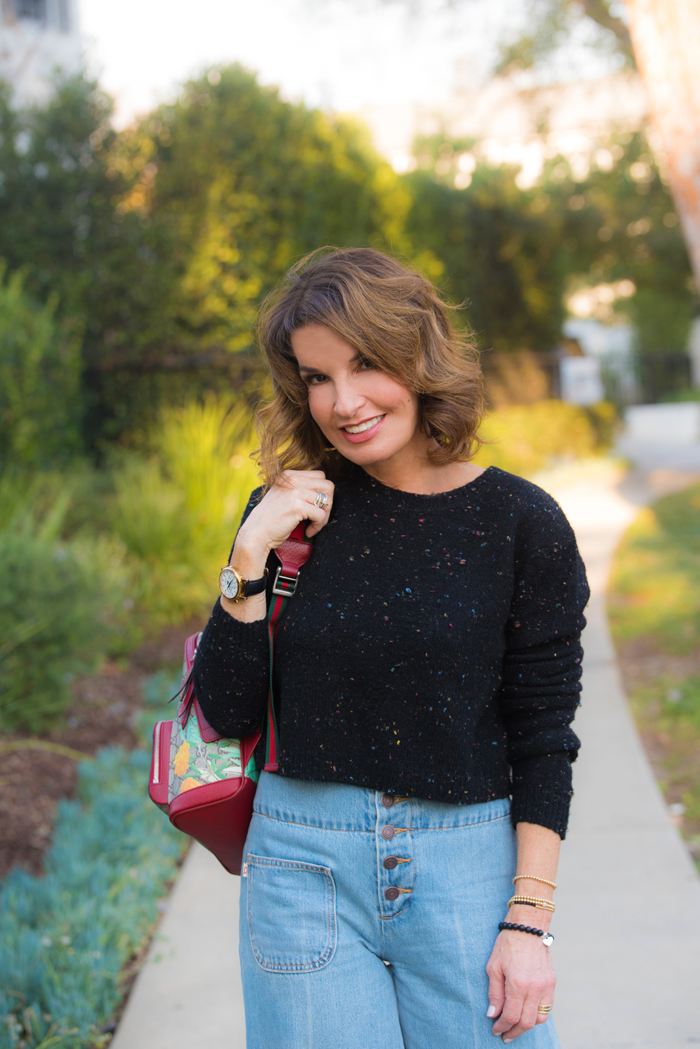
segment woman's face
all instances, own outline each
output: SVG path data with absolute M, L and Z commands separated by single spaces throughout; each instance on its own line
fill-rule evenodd
M 329 443 L 348 459 L 365 468 L 377 464 L 410 467 L 412 461 L 425 459 L 429 439 L 422 430 L 417 396 L 388 375 L 365 363 L 354 348 L 323 325 L 313 324 L 297 330 L 292 336 L 292 345 L 301 376 L 308 388 L 308 401 L 311 414 Z

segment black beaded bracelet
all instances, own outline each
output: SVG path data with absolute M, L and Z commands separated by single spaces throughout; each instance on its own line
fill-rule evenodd
M 549 933 L 547 933 L 543 930 L 532 927 L 514 923 L 506 922 L 500 922 L 498 926 L 499 931 L 509 930 L 516 931 L 520 931 L 532 934 L 542 938 L 543 944 L 548 947 L 554 942 L 554 937 Z

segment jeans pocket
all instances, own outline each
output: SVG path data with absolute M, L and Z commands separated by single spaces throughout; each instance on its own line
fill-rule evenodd
M 335 897 L 335 886 L 330 868 L 304 862 L 256 856 L 248 854 L 247 911 L 252 950 L 257 963 L 268 972 L 305 973 L 315 971 L 327 965 L 335 951 L 337 939 Z

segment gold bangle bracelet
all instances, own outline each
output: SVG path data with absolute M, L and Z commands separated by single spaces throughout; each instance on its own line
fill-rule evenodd
M 555 911 L 556 906 L 553 902 L 539 898 L 519 895 L 514 895 L 508 902 L 508 907 L 520 903 L 531 905 L 553 912 Z
M 546 879 L 536 876 L 517 874 L 512 880 L 514 887 L 518 880 L 531 880 L 545 884 L 551 887 L 555 890 L 557 889 L 557 884 Z

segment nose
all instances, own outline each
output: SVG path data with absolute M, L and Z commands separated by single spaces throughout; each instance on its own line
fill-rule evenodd
M 336 383 L 335 392 L 335 402 L 334 406 L 336 414 L 341 418 L 345 419 L 349 419 L 353 418 L 362 406 L 365 400 L 364 396 L 351 380 L 344 380 Z

